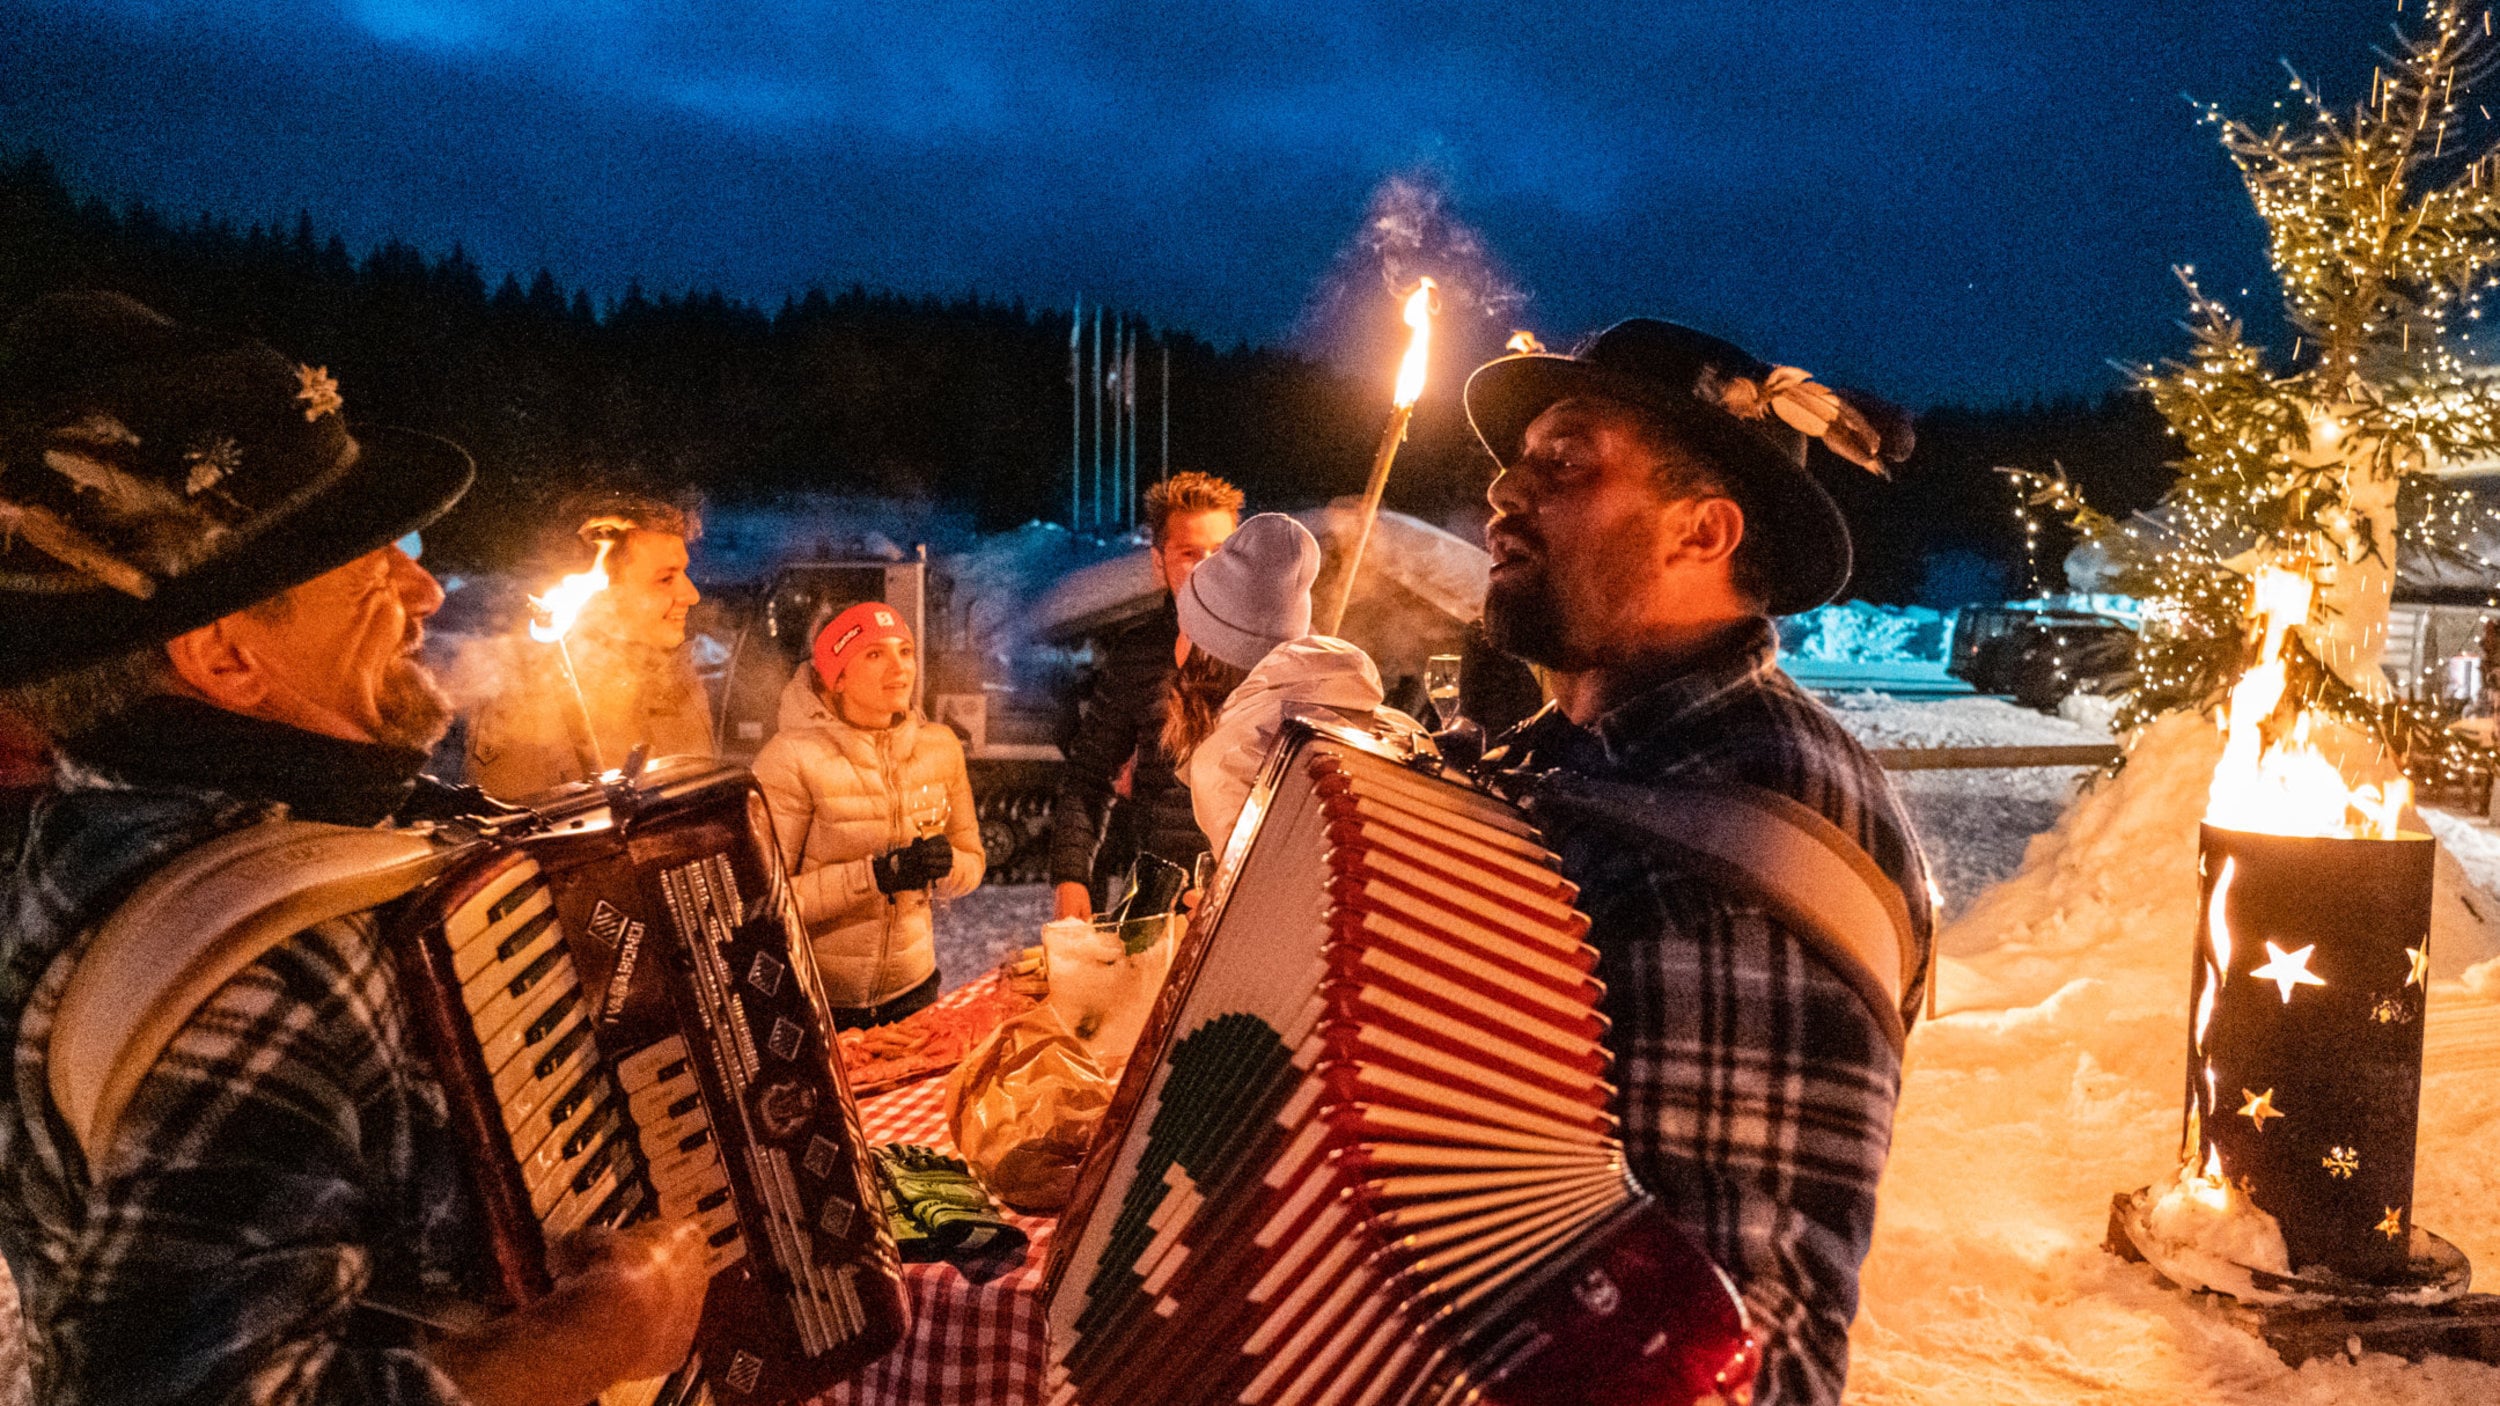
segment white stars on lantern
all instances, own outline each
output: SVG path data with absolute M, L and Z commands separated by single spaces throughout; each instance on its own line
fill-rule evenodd
M 2272 1104 L 2273 1090 L 2255 1093 L 2243 1088 L 2244 1105 L 2238 1112 L 2239 1116 L 2249 1117 L 2260 1133 L 2264 1132 L 2266 1118 L 2281 1118 L 2286 1116 Z
M 2350 1179 L 2357 1170 L 2360 1160 L 2356 1149 L 2346 1146 L 2331 1146 L 2326 1156 L 2320 1162 L 2331 1178 Z
M 2280 990 L 2282 1001 L 2287 1005 L 2296 986 L 2304 985 L 2324 987 L 2325 981 L 2308 971 L 2308 963 L 2315 950 L 2315 943 L 2288 953 L 2269 940 L 2264 943 L 2270 961 L 2248 973 L 2254 978 L 2275 982 Z
M 2409 986 L 2420 985 L 2427 987 L 2428 965 L 2426 947 L 2406 947 L 2406 951 L 2410 962 L 2410 970 L 2405 984 Z

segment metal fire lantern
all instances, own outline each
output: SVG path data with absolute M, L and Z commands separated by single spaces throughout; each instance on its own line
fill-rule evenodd
M 2295 1276 L 2321 1271 L 2362 1284 L 2394 1284 L 2408 1278 L 2434 859 L 2434 841 L 2419 834 L 2391 840 L 2289 837 L 2205 827 L 2201 828 L 2201 897 L 2188 1071 L 2187 1140 L 2198 1168 L 2217 1155 L 2222 1174 L 2279 1222 Z

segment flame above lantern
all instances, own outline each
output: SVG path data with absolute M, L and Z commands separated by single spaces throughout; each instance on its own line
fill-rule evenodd
M 1411 408 L 1419 399 L 1425 386 L 1428 367 L 1431 332 L 1432 294 L 1436 284 L 1427 276 L 1405 300 L 1403 318 L 1412 331 L 1410 343 L 1401 363 L 1396 383 L 1394 404 L 1400 409 Z
M 592 598 L 611 585 L 604 566 L 614 542 L 611 536 L 597 538 L 594 562 L 587 571 L 567 575 L 542 596 L 529 596 L 529 604 L 537 616 L 528 626 L 529 636 L 542 643 L 562 643 Z
M 2294 711 L 2286 728 L 2277 720 L 2291 683 L 2285 650 L 2291 635 L 2309 616 L 2316 588 L 2309 576 L 2277 566 L 2261 567 L 2254 582 L 2254 604 L 2262 635 L 2256 662 L 2232 688 L 2224 713 L 2225 748 L 2213 779 L 2205 821 L 2211 825 L 2236 831 L 2299 837 L 2390 839 L 2399 837 L 2401 817 L 2411 801 L 2410 784 L 2399 777 L 2382 784 L 2349 784 L 2314 736 L 2315 718 L 2305 707 Z

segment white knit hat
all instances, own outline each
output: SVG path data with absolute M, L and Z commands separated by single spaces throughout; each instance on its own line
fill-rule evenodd
M 1221 548 L 1191 571 L 1175 599 L 1180 628 L 1192 643 L 1219 660 L 1245 670 L 1254 668 L 1276 645 L 1311 633 L 1310 592 L 1322 559 L 1317 539 L 1297 521 L 1281 514 L 1264 513 L 1245 520 Z

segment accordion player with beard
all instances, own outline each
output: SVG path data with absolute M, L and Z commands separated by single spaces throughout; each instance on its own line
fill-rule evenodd
M 815 1396 L 894 1347 L 907 1326 L 898 1255 L 882 1216 L 856 1108 L 832 1058 L 831 1025 L 760 793 L 744 770 L 677 758 L 604 790 L 588 786 L 472 849 L 398 908 L 396 942 L 417 1033 L 440 1072 L 471 1166 L 502 1296 L 521 1302 L 547 1291 L 546 1244 L 584 1226 L 624 1226 L 655 1215 L 701 1222 L 714 1272 L 690 1363 L 669 1380 L 611 1389 L 603 1401 L 779 1403 Z
M 1055 1244 L 1049 1293 L 1055 1406 L 1237 1401 L 1262 1406 L 1387 1406 L 1468 1401 L 1528 1406 L 1745 1400 L 1757 1355 L 1734 1287 L 1631 1177 L 1616 1132 L 1587 923 L 1535 828 L 1505 800 L 1412 762 L 1370 735 L 1323 720 L 1295 718 L 1271 752 L 1090 1154 Z

